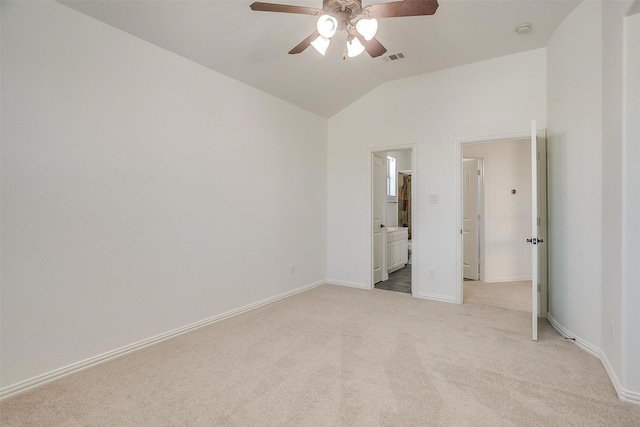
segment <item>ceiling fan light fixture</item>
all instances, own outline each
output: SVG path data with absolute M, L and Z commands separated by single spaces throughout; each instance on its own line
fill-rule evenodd
M 327 50 L 330 43 L 329 39 L 321 35 L 311 42 L 311 46 L 313 46 L 318 52 L 324 56 Z
M 366 19 L 361 19 L 357 21 L 356 26 L 356 30 L 363 36 L 365 40 L 369 41 L 373 39 L 377 33 L 378 27 L 378 21 L 374 18 L 369 19 L 365 18 Z
M 347 56 L 350 57 L 355 57 L 361 54 L 365 49 L 361 42 L 356 38 L 355 37 L 352 39 L 347 41 Z
M 336 32 L 338 27 L 337 19 L 332 16 L 328 15 L 322 15 L 317 22 L 317 29 L 321 36 L 325 37 L 327 39 L 331 38 Z

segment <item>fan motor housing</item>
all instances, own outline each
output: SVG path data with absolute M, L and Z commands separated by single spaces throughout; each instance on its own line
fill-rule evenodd
M 323 0 L 323 8 L 324 12 L 334 17 L 338 22 L 338 31 L 346 30 L 349 26 L 349 24 L 353 18 L 362 13 L 361 0 Z
M 323 10 L 328 13 L 334 15 L 338 20 L 339 18 L 335 15 L 340 12 L 345 12 L 351 15 L 359 15 L 362 11 L 362 4 L 361 0 L 323 0 Z

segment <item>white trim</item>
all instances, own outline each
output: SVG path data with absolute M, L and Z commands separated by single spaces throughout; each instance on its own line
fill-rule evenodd
M 601 350 L 597 347 L 593 345 L 581 338 L 572 333 L 553 318 L 549 312 L 547 318 L 551 324 L 558 332 L 562 336 L 566 338 L 570 338 L 579 347 L 590 354 L 595 357 L 600 358 L 601 354 Z
M 417 298 L 427 299 L 429 300 L 441 302 L 452 303 L 456 304 L 456 300 L 455 297 L 450 296 L 446 296 L 434 294 L 418 292 L 413 292 L 413 296 Z
M 484 283 L 495 283 L 506 282 L 525 281 L 529 281 L 533 280 L 531 276 L 499 276 L 497 277 L 493 277 L 487 278 L 485 277 Z
M 456 142 L 460 145 L 461 144 L 478 143 L 483 143 L 495 141 L 511 140 L 528 139 L 530 138 L 530 130 L 525 131 L 502 134 L 473 137 L 466 137 L 456 138 Z M 538 131 L 539 134 L 542 131 Z
M 0 389 L 0 400 L 42 385 L 86 369 L 166 340 L 189 332 L 194 330 L 243 313 L 294 295 L 328 283 L 324 279 L 251 304 L 193 323 L 131 344 L 90 358 L 24 381 Z
M 371 290 L 371 289 L 370 285 L 362 283 L 345 281 L 340 280 L 328 279 L 327 279 L 325 284 L 334 285 L 348 287 L 367 290 Z
M 599 348 L 593 345 L 572 333 L 553 318 L 550 313 L 547 313 L 547 318 L 556 331 L 562 336 L 566 338 L 571 338 L 578 347 L 600 360 L 606 372 L 607 373 L 619 399 L 626 402 L 637 405 L 640 405 L 640 393 L 623 388 L 613 368 L 607 358 L 605 353 Z
M 640 406 L 640 393 L 632 391 L 622 388 L 618 389 L 620 390 L 616 390 L 620 399 L 626 402 Z
M 412 170 L 411 175 L 411 230 L 411 288 L 412 296 L 416 295 L 418 287 L 418 279 L 420 276 L 420 257 L 419 259 L 421 239 L 418 237 L 420 230 L 420 214 L 421 210 L 419 201 L 421 200 L 418 190 L 421 188 L 419 178 L 421 173 L 417 164 L 418 149 L 416 144 L 412 144 L 411 147 L 412 152 L 411 163 Z
M 636 405 L 640 405 L 640 393 L 625 389 L 621 385 L 615 373 L 605 354 L 603 352 L 600 359 L 604 367 L 612 382 L 618 396 L 620 400 Z
M 615 372 L 608 359 L 604 353 L 600 357 L 601 362 L 611 381 L 618 396 L 621 400 L 625 400 L 622 395 L 622 391 L 623 389 Z M 640 400 L 637 401 L 640 403 Z

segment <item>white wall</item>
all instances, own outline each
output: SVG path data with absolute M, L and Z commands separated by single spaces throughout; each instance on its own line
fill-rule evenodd
M 456 138 L 521 132 L 529 129 L 531 118 L 536 118 L 541 128 L 545 128 L 546 106 L 545 49 L 540 49 L 386 83 L 329 119 L 328 157 L 328 278 L 334 282 L 366 287 L 370 285 L 371 271 L 369 149 L 394 145 L 416 144 L 416 167 L 413 174 L 414 220 L 413 266 L 418 285 L 413 292 L 421 296 L 453 301 L 456 293 L 456 250 L 460 227 L 456 222 L 456 202 L 458 195 L 456 180 Z M 429 195 L 438 195 L 439 204 L 428 204 Z M 436 278 L 427 278 L 427 269 L 434 270 Z M 344 182 L 351 183 L 347 189 Z
M 596 2 L 583 2 L 568 16 L 551 37 L 547 48 L 548 80 L 548 164 L 549 260 L 550 314 L 561 324 L 580 337 L 597 347 L 601 346 L 601 303 L 602 181 L 602 49 L 600 4 Z
M 59 368 L 222 313 L 320 281 L 326 277 L 326 120 L 300 109 L 53 2 L 2 2 L 2 360 L 1 383 L 4 388 Z
M 386 205 L 387 211 L 386 225 L 389 227 L 398 227 L 398 206 L 397 202 L 392 201 L 388 200 Z
M 634 161 L 637 157 L 637 132 L 622 121 L 625 115 L 637 124 L 638 111 L 625 111 L 624 102 L 638 95 L 637 88 L 623 86 L 624 61 L 638 60 L 638 46 L 624 57 L 623 17 L 633 8 L 632 1 L 605 2 L 582 2 L 560 25 L 552 36 L 547 47 L 548 77 L 549 183 L 550 315 L 587 347 L 602 356 L 622 397 L 640 402 L 640 366 L 637 362 L 640 349 L 640 311 L 637 271 L 630 265 L 636 265 L 640 253 L 635 225 L 640 197 L 636 183 L 640 181 Z
M 531 244 L 526 242 L 531 233 L 531 181 L 530 140 L 518 140 L 471 144 L 465 144 L 462 149 L 465 156 L 484 159 L 484 214 L 485 234 L 484 245 L 485 249 L 484 276 L 485 282 L 499 282 L 521 280 L 531 280 Z M 512 188 L 516 190 L 516 194 L 511 193 Z
M 411 159 L 412 155 L 411 150 L 398 150 L 392 151 L 387 152 L 387 155 L 396 158 L 396 170 L 399 171 L 407 170 L 411 170 Z
M 602 7 L 602 66 L 603 78 L 602 83 L 603 97 L 602 138 L 603 142 L 602 157 L 602 306 L 602 349 L 606 353 L 610 363 L 620 372 L 622 360 L 621 337 L 615 338 L 615 329 L 620 328 L 622 324 L 621 299 L 622 295 L 621 281 L 622 239 L 622 105 L 622 64 L 623 60 L 622 25 L 616 25 L 617 19 L 621 19 L 624 14 L 622 10 L 628 8 L 628 2 L 617 1 Z M 614 329 L 614 339 L 611 338 L 611 324 Z
M 623 251 L 623 261 L 621 301 L 624 320 L 621 336 L 623 343 L 623 386 L 636 393 L 636 401 L 640 402 L 640 364 L 637 359 L 640 354 L 640 223 L 640 171 L 636 160 L 640 159 L 640 90 L 640 1 L 636 1 L 634 10 L 635 14 L 626 18 L 625 56 L 626 62 L 624 81 L 624 134 L 622 155 L 623 161 Z

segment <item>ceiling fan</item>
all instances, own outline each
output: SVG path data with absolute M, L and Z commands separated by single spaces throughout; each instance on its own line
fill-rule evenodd
M 407 0 L 376 4 L 362 7 L 362 0 L 323 0 L 323 9 L 309 7 L 258 2 L 251 3 L 250 8 L 255 11 L 278 12 L 319 16 L 317 23 L 317 29 L 287 53 L 292 54 L 299 54 L 311 45 L 324 56 L 332 38 L 337 31 L 347 31 L 347 56 L 354 57 L 366 50 L 369 55 L 374 58 L 384 54 L 387 50 L 375 37 L 378 26 L 376 18 L 386 18 L 412 16 L 433 15 L 439 6 L 437 0 Z

